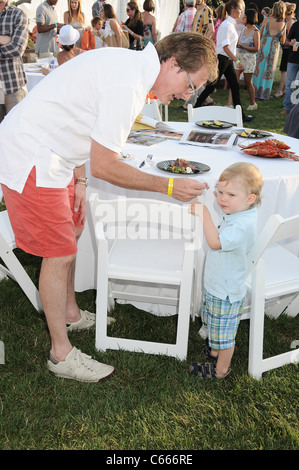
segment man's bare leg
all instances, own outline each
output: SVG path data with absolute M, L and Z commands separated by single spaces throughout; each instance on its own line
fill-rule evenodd
M 69 255 L 71 256 L 52 258 L 43 258 L 40 275 L 39 285 L 39 289 L 41 300 L 46 317 L 51 339 L 51 352 L 56 359 L 60 361 L 64 360 L 66 356 L 71 350 L 72 346 L 68 338 L 66 326 L 66 312 L 68 293 L 68 280 L 71 265 L 75 259 L 75 255 Z
M 75 285 L 75 276 L 76 260 L 76 256 L 72 262 L 70 266 L 68 278 L 67 296 L 66 315 L 66 323 L 73 323 L 79 321 L 81 318 L 80 310 L 77 304 L 74 285 Z M 82 233 L 84 227 L 76 227 L 76 242 L 79 238 Z
M 71 264 L 69 270 L 68 278 L 67 283 L 67 293 L 66 316 L 66 323 L 71 323 L 79 321 L 81 317 L 80 310 L 77 304 L 74 287 L 75 269 L 76 263 L 76 259 L 74 259 Z

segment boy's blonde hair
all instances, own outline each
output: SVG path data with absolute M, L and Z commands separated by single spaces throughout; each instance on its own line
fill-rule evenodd
M 263 182 L 261 174 L 258 168 L 252 164 L 244 162 L 238 162 L 233 164 L 224 170 L 221 174 L 219 178 L 219 182 L 228 182 L 235 178 L 239 178 L 243 181 L 246 188 L 250 194 L 255 194 L 256 198 L 255 202 L 253 203 L 251 207 L 257 206 L 261 204 L 261 193 L 263 185 Z

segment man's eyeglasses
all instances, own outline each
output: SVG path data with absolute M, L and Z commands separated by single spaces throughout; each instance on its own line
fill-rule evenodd
M 194 85 L 188 72 L 186 71 L 187 76 L 190 86 L 191 90 L 187 90 L 186 93 L 187 94 L 191 95 L 195 93 L 196 91 L 196 87 Z

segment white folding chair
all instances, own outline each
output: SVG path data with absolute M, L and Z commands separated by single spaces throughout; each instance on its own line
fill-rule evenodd
M 265 301 L 286 296 L 290 302 L 299 292 L 299 258 L 292 253 L 282 244 L 277 242 L 299 235 L 299 216 L 284 219 L 279 215 L 272 215 L 267 222 L 248 255 L 248 279 L 247 284 L 251 294 L 249 352 L 249 358 L 248 373 L 257 380 L 261 379 L 263 372 L 288 364 L 299 362 L 299 349 L 291 350 L 284 353 L 263 359 L 264 327 Z
M 7 210 L 5 210 L 0 212 L 0 257 L 4 264 L 0 264 L 0 271 L 6 276 L 8 276 L 16 281 L 22 289 L 34 307 L 39 311 L 43 310 L 38 290 L 15 255 L 13 251 L 16 247 L 14 235 L 8 216 Z M 2 200 L 2 191 L 0 191 L 0 200 Z
M 162 121 L 162 118 L 157 101 L 157 100 L 153 99 L 150 103 L 145 103 L 141 113 L 158 121 Z
M 216 120 L 228 122 L 236 125 L 242 127 L 243 125 L 242 110 L 240 105 L 237 105 L 236 108 L 231 108 L 219 106 L 208 106 L 193 108 L 191 104 L 188 104 L 187 108 L 188 110 L 188 122 L 193 122 L 207 120 Z
M 96 318 L 96 348 L 104 351 L 108 348 L 167 355 L 183 360 L 186 359 L 191 309 L 194 268 L 194 250 L 197 243 L 194 227 L 194 217 L 188 213 L 188 206 L 175 204 L 148 199 L 137 199 L 99 200 L 96 194 L 92 194 L 89 200 L 98 252 Z M 107 312 L 115 299 L 153 304 L 168 305 L 172 312 L 178 314 L 176 343 L 172 344 L 112 337 L 107 335 Z

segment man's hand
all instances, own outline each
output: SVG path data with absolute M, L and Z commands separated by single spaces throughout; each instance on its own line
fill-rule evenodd
M 175 177 L 174 181 L 172 197 L 183 202 L 188 202 L 202 194 L 203 190 L 210 188 L 207 183 L 197 181 L 193 179 L 188 179 L 184 178 L 180 179 Z
M 80 216 L 78 220 L 78 222 L 80 222 L 84 224 L 86 219 L 86 186 L 82 184 L 77 183 L 75 186 L 74 194 L 75 198 L 74 203 L 74 212 L 76 212 L 80 211 Z

